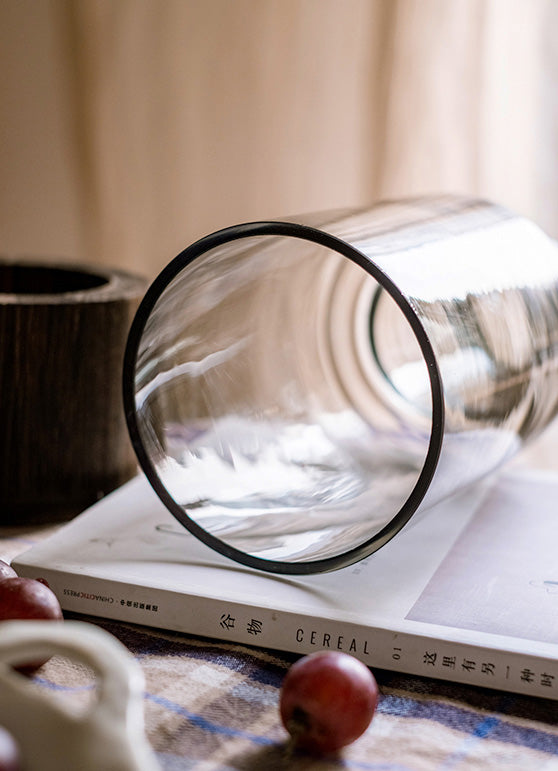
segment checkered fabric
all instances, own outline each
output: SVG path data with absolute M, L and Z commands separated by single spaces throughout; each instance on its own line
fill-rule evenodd
M 285 754 L 287 736 L 279 720 L 278 701 L 281 681 L 296 656 L 98 619 L 78 617 L 82 620 L 97 624 L 123 642 L 142 667 L 145 678 L 144 706 L 147 735 L 162 769 L 173 771 L 180 769 L 200 771 L 307 771 L 353 770 L 358 771 L 493 771 L 504 769 L 558 771 L 558 703 L 381 671 L 375 672 L 382 694 L 376 715 L 365 735 L 335 758 L 324 760 Z M 78 704 L 92 694 L 93 684 L 87 669 L 55 656 L 36 673 L 35 680 L 42 687 Z M 0 558 L 8 561 L 50 530 L 0 530 Z

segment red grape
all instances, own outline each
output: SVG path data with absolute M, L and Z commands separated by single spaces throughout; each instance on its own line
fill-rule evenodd
M 53 620 L 62 619 L 62 612 L 57 597 L 48 587 L 34 579 L 22 577 L 15 577 L 0 582 L 0 620 L 15 619 L 48 619 Z
M 13 737 L 7 730 L 0 726 L 0 771 L 20 771 L 19 751 L 17 745 Z
M 17 573 L 9 564 L 2 560 L 0 560 L 0 581 L 5 579 L 9 579 L 17 577 Z
M 280 698 L 280 713 L 283 724 L 292 737 L 293 746 L 319 755 L 332 753 L 349 744 L 361 736 L 370 724 L 377 705 L 379 696 L 378 687 L 372 673 L 362 662 L 347 654 L 335 651 L 321 651 L 309 655 L 299 660 L 290 668 L 283 682 Z
M 0 620 L 62 620 L 63 616 L 59 602 L 52 590 L 37 580 L 23 577 L 15 577 L 0 581 Z M 45 663 L 46 659 L 42 661 L 29 662 L 24 666 L 16 667 L 21 673 L 30 674 Z

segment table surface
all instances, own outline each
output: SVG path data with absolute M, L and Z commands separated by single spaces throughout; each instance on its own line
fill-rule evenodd
M 375 671 L 382 695 L 375 718 L 366 733 L 338 757 L 325 760 L 285 754 L 286 734 L 279 721 L 278 700 L 282 678 L 297 656 L 82 616 L 78 618 L 99 626 L 123 642 L 141 666 L 145 677 L 144 710 L 147 736 L 162 769 L 194 769 L 198 771 L 273 771 L 277 769 L 352 769 L 366 771 L 451 771 L 504 769 L 558 771 L 558 702 L 549 701 L 383 671 Z M 70 666 L 67 660 L 54 657 L 34 675 L 39 686 L 75 697 L 90 688 L 79 668 Z M 46 528 L 0 529 L 0 558 L 8 561 L 53 530 Z M 554 426 L 517 462 L 558 470 L 558 428 Z

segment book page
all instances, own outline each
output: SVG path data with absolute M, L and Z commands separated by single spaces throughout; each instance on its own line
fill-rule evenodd
M 485 501 L 466 526 L 433 575 L 424 591 L 407 615 L 407 619 L 458 628 L 552 643 L 558 642 L 558 561 L 557 555 L 558 517 L 556 506 L 558 487 L 555 476 L 536 475 L 522 475 L 506 474 L 491 491 Z
M 165 591 L 225 600 L 370 625 L 391 625 L 402 620 L 430 580 L 434 572 L 486 494 L 486 486 L 477 486 L 418 515 L 389 543 L 370 557 L 341 570 L 307 576 L 288 576 L 270 574 L 243 566 L 218 554 L 199 541 L 175 520 L 157 497 L 144 477 L 140 476 L 99 502 L 60 530 L 57 534 L 17 559 L 17 569 L 25 573 L 29 568 L 63 572 L 78 577 L 90 577 L 100 581 L 118 581 Z

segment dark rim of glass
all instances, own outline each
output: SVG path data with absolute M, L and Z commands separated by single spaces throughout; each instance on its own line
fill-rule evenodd
M 380 286 L 373 297 L 369 314 L 368 329 L 369 340 L 374 361 L 382 377 L 391 390 L 405 401 L 409 401 L 407 397 L 396 385 L 393 381 L 390 375 L 386 370 L 376 344 L 375 326 L 376 314 L 378 309 L 378 305 L 384 291 L 383 287 Z
M 436 358 L 427 334 L 407 299 L 385 273 L 366 256 L 348 243 L 324 231 L 302 224 L 277 221 L 264 221 L 242 224 L 226 228 L 204 237 L 186 248 L 166 266 L 149 287 L 136 313 L 129 332 L 123 364 L 123 396 L 125 416 L 129 434 L 141 468 L 160 499 L 181 525 L 201 541 L 217 552 L 243 565 L 276 574 L 305 575 L 331 571 L 346 567 L 365 558 L 379 549 L 395 536 L 409 520 L 418 507 L 427 491 L 437 466 L 442 444 L 444 425 L 444 407 L 442 382 Z M 424 463 L 416 483 L 402 507 L 380 531 L 362 543 L 337 555 L 323 559 L 294 562 L 268 560 L 237 549 L 207 532 L 175 501 L 162 483 L 144 447 L 139 430 L 135 401 L 135 379 L 137 355 L 146 322 L 161 295 L 171 282 L 188 265 L 206 253 L 229 242 L 245 237 L 282 236 L 311 241 L 337 252 L 357 264 L 377 281 L 393 298 L 409 323 L 418 342 L 427 365 L 432 399 L 432 419 L 430 439 Z

